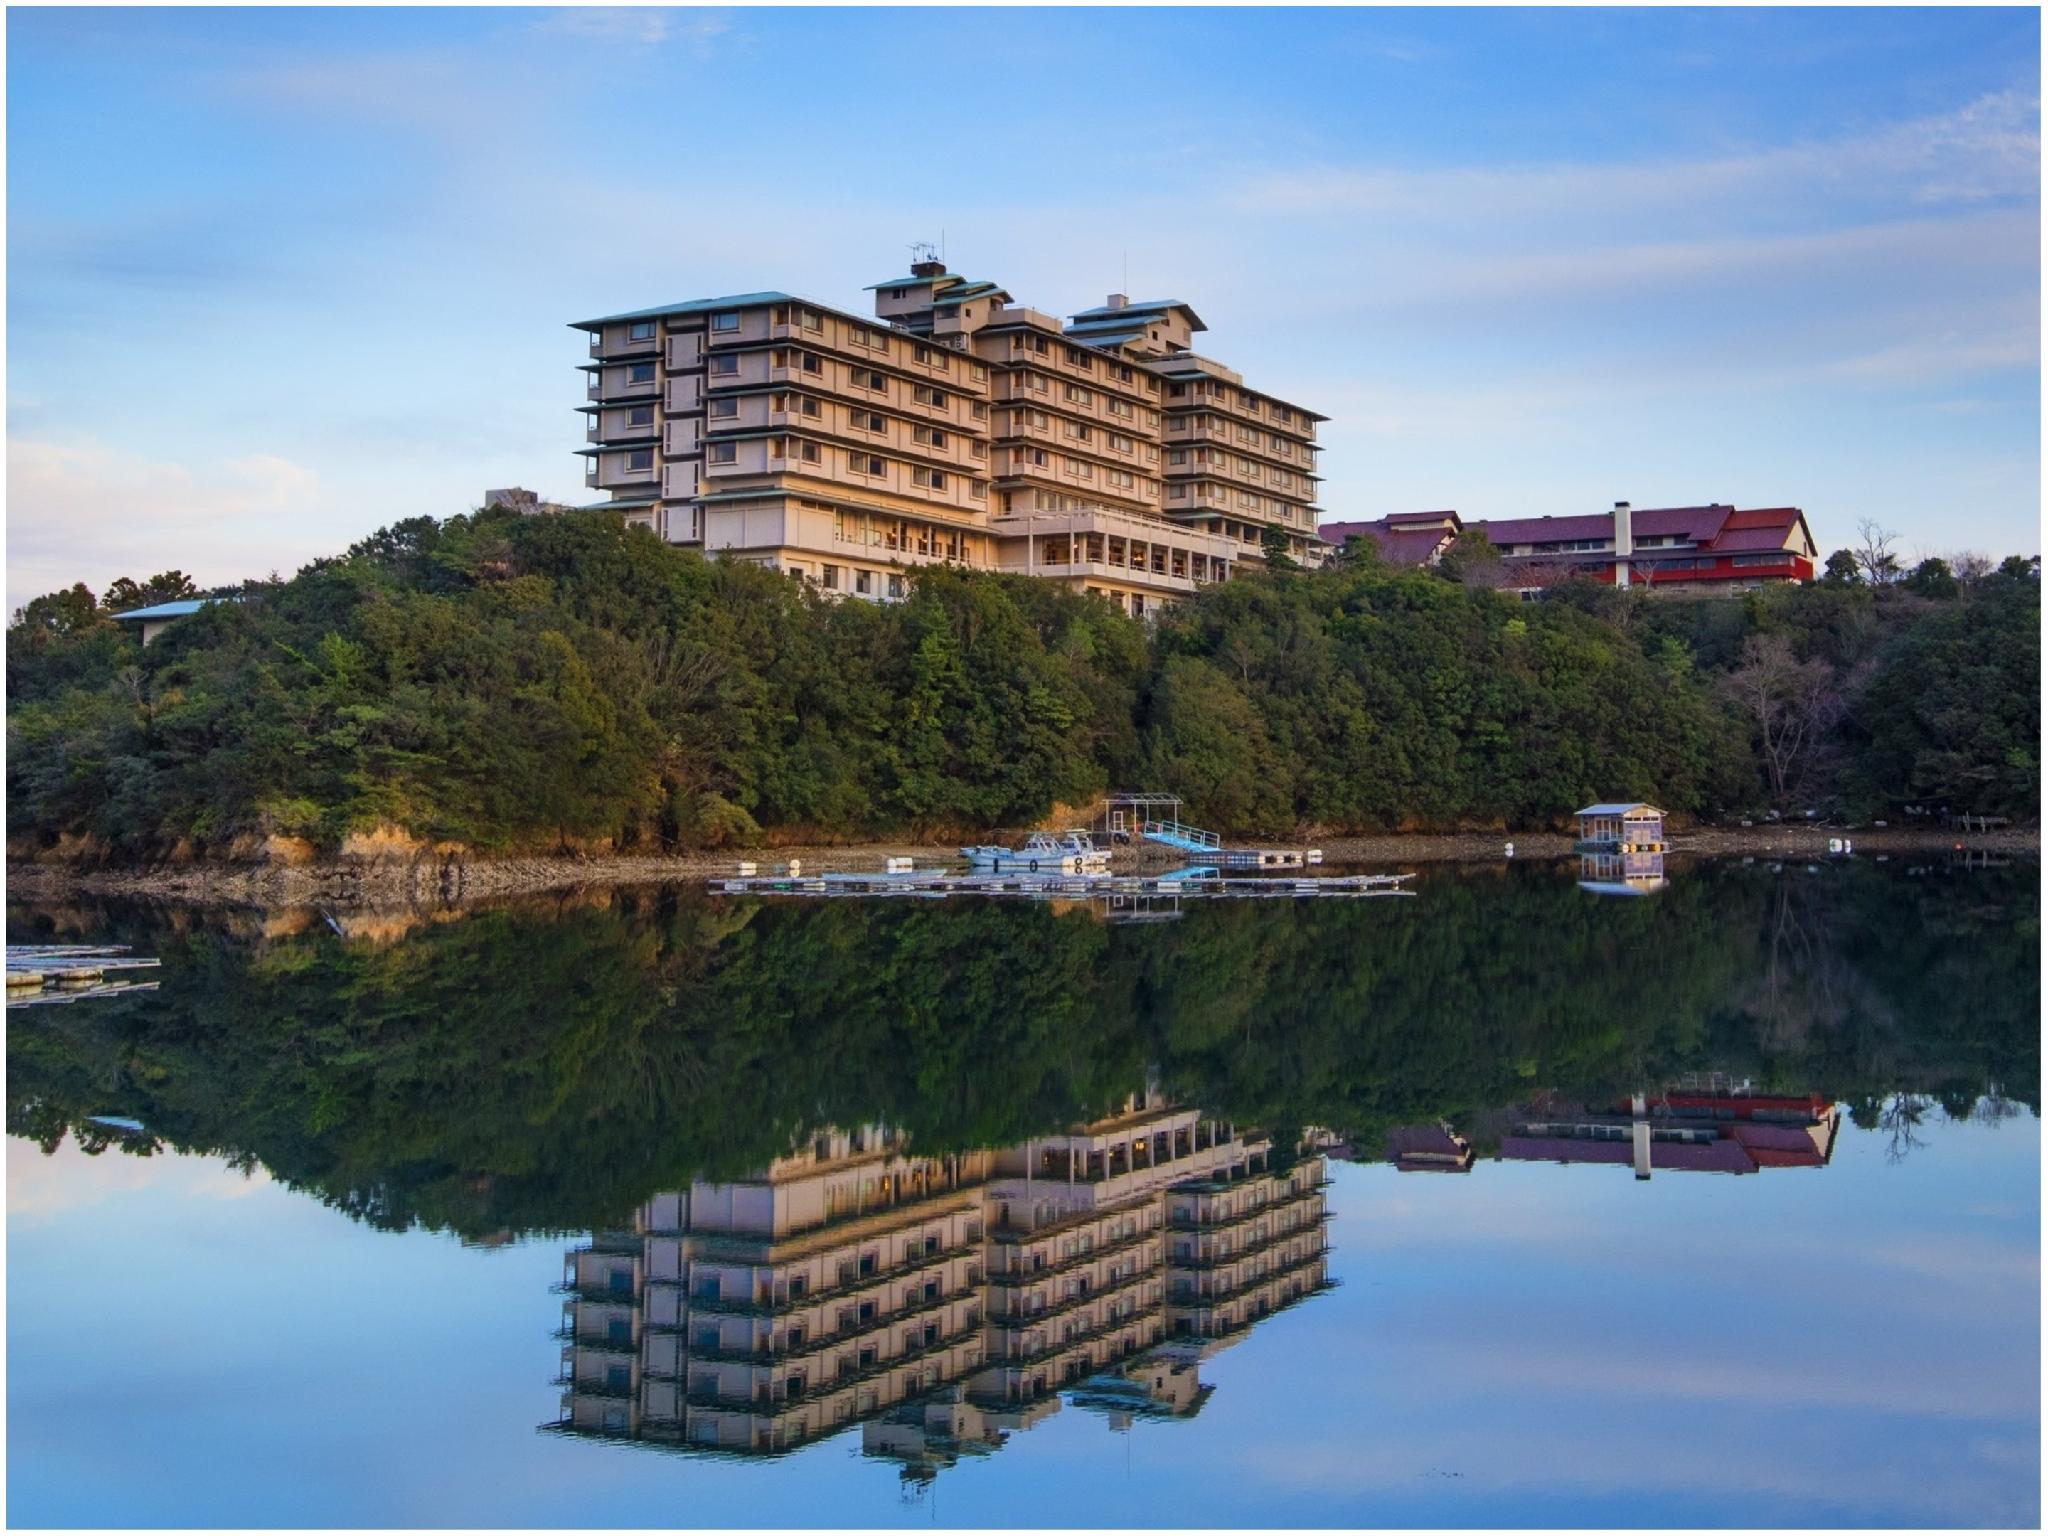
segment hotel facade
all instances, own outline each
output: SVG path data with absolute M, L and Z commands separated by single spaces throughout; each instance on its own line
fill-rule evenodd
M 575 322 L 588 336 L 585 481 L 625 517 L 670 541 L 788 571 L 827 593 L 887 600 L 902 596 L 909 571 L 934 563 L 1036 575 L 1104 596 L 1137 615 L 1157 610 L 1246 563 L 1260 565 L 1275 538 L 1299 564 L 1318 564 L 1329 548 L 1318 538 L 1316 412 L 1249 387 L 1238 373 L 1191 350 L 1203 321 L 1181 300 L 1130 301 L 1122 295 L 1063 320 L 1019 304 L 1001 286 L 952 274 L 938 261 L 919 261 L 906 275 L 873 285 L 874 315 L 864 317 L 775 291 L 732 295 Z
M 1003 1150 L 921 1156 L 885 1127 L 823 1133 L 752 1177 L 654 1195 L 627 1230 L 599 1236 L 565 1256 L 558 1429 L 731 1454 L 778 1454 L 858 1423 L 871 1453 L 889 1455 L 943 1423 L 951 1436 L 1025 1427 L 1059 1408 L 1062 1393 L 1173 1414 L 1199 1405 L 1195 1363 L 1269 1314 L 1328 1286 L 1324 1157 L 1278 1158 L 1269 1140 L 1147 1093 L 1132 1097 L 1117 1115 Z

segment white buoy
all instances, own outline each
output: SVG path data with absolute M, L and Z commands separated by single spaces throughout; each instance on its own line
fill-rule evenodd
M 800 859 L 790 859 L 787 868 L 787 874 L 793 878 L 802 874 L 802 864 Z
M 1504 852 L 1504 856 L 1509 859 L 1513 859 L 1515 852 L 1515 845 L 1511 840 L 1505 843 Z
M 752 876 L 756 874 L 758 869 L 757 863 L 753 861 L 740 861 L 737 865 L 737 875 L 742 876 Z

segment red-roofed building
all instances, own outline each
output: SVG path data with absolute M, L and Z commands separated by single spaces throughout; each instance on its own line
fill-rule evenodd
M 1638 510 L 1619 502 L 1612 511 L 1590 515 L 1466 521 L 1451 510 L 1390 515 L 1370 522 L 1327 522 L 1319 528 L 1323 540 L 1340 548 L 1351 535 L 1370 537 L 1386 563 L 1403 566 L 1434 566 L 1461 533 L 1483 532 L 1504 558 L 1510 589 L 1535 590 L 1572 577 L 1679 592 L 1737 592 L 1769 584 L 1809 582 L 1816 574 L 1817 548 L 1801 510 L 1794 507 L 1740 510 L 1725 504 Z

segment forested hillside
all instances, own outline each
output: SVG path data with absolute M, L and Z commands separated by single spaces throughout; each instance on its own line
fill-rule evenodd
M 663 851 L 804 838 L 961 834 L 1027 826 L 1116 784 L 1177 790 L 1196 819 L 1232 834 L 1548 826 L 1591 797 L 1643 796 L 1690 817 L 1814 806 L 1881 815 L 1908 801 L 2032 817 L 2038 801 L 2039 567 L 2015 560 L 1995 570 L 1875 588 L 1846 578 L 1734 600 L 1655 601 L 1586 585 L 1529 603 L 1441 573 L 1388 570 L 1360 547 L 1327 571 L 1253 573 L 1203 591 L 1149 629 L 1102 602 L 1023 578 L 927 568 L 900 605 L 826 601 L 775 573 L 670 547 L 602 512 L 524 518 L 498 511 L 400 523 L 284 582 L 250 584 L 141 645 L 110 614 L 191 590 L 178 574 L 35 599 L 8 630 L 9 834 L 17 855 L 54 846 L 104 858 L 249 855 L 274 838 L 322 851 L 374 830 L 488 851 L 609 846 Z

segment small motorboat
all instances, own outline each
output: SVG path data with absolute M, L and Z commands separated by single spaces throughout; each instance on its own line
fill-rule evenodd
M 1106 869 L 1109 855 L 1097 847 L 1087 831 L 1072 829 L 1059 836 L 1043 832 L 1031 833 L 1020 850 L 993 845 L 963 846 L 958 852 L 972 867 L 996 872 L 1063 873 Z

